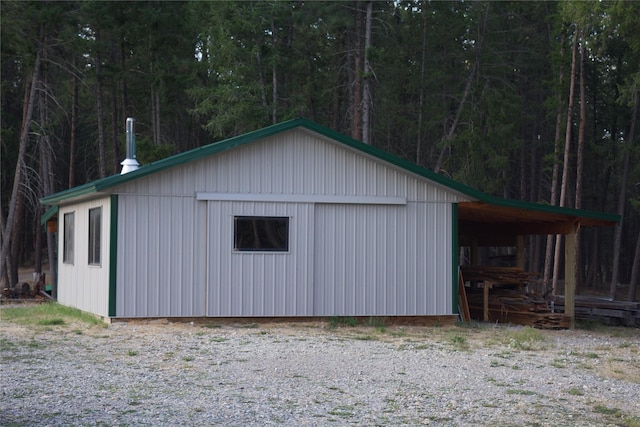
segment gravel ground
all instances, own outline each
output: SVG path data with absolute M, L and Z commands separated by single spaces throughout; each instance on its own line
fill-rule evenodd
M 137 426 L 296 426 L 355 425 L 372 426 L 429 425 L 460 426 L 583 425 L 640 425 L 640 330 L 625 328 L 590 331 L 539 331 L 507 326 L 477 325 L 470 327 L 349 327 L 329 328 L 327 324 L 197 324 L 156 321 L 115 323 L 107 327 L 67 324 L 56 326 L 22 326 L 0 320 L 0 337 L 2 362 L 0 420 L 2 426 L 116 425 Z

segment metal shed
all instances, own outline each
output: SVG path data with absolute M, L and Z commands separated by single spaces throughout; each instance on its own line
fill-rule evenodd
M 42 204 L 58 206 L 58 302 L 108 318 L 191 317 L 450 316 L 457 315 L 458 251 L 460 242 L 491 236 L 512 236 L 541 231 L 544 225 L 557 224 L 552 233 L 572 233 L 578 225 L 612 225 L 616 216 L 503 200 L 488 195 L 304 119 L 295 119 L 164 159 L 125 174 L 109 177 L 43 198 Z M 500 232 L 484 233 L 498 223 L 505 225 Z

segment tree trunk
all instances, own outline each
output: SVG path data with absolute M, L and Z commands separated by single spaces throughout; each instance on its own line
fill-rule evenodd
M 580 30 L 580 67 L 579 81 L 580 103 L 580 116 L 578 134 L 578 146 L 576 164 L 575 209 L 582 209 L 582 188 L 583 174 L 586 119 L 585 69 L 585 48 L 583 30 Z M 581 236 L 583 235 L 579 227 L 575 235 L 576 254 L 575 272 L 576 282 L 576 293 L 580 289 L 583 279 L 583 267 L 584 263 L 582 259 Z
M 362 89 L 361 72 L 360 74 L 362 60 L 361 37 L 361 17 L 360 0 L 356 1 L 355 25 L 353 54 L 354 62 L 353 67 L 354 71 L 353 76 L 353 81 L 354 93 L 352 106 L 353 110 L 352 137 L 357 140 L 361 140 L 362 138 L 361 116 L 362 98 Z
M 613 254 L 612 276 L 610 286 L 610 297 L 613 301 L 616 296 L 616 292 L 619 273 L 619 264 L 622 242 L 622 236 L 628 181 L 630 157 L 630 151 L 626 144 L 623 148 L 624 158 L 623 171 L 618 203 L 618 213 L 620 216 L 620 222 L 617 226 L 615 232 Z M 629 135 L 629 142 L 633 143 L 635 136 L 635 131 L 638 113 L 639 91 L 636 91 L 634 95 L 634 106 Z
M 114 80 L 110 83 L 111 91 L 111 129 L 112 151 L 113 155 L 112 160 L 112 166 L 114 174 L 119 172 L 121 166 L 120 163 L 122 161 L 120 153 L 119 137 L 120 129 L 120 116 L 118 96 L 118 80 Z M 109 57 L 110 55 L 110 61 L 115 67 L 116 61 L 117 47 L 112 39 L 110 46 Z
M 102 59 L 99 46 L 96 51 L 95 65 L 96 79 L 96 85 L 95 89 L 96 103 L 97 125 L 98 129 L 98 143 L 99 177 L 103 178 L 107 176 L 106 165 L 106 145 L 104 123 L 104 119 L 102 79 L 102 70 L 101 63 Z M 97 45 L 100 41 L 100 31 L 96 30 L 95 34 Z
M 19 278 L 18 271 L 21 260 L 20 257 L 23 241 L 22 240 L 25 212 L 25 189 L 21 189 L 16 200 L 15 218 L 11 238 L 11 252 L 10 256 L 12 261 L 12 268 L 7 271 L 12 284 L 18 283 Z
M 562 120 L 562 97 L 560 92 L 558 92 L 558 105 L 556 119 L 554 141 L 554 147 L 550 204 L 556 206 L 558 194 L 557 194 L 559 175 L 559 167 L 560 139 Z M 555 235 L 548 235 L 546 243 L 545 260 L 543 279 L 545 289 L 548 289 L 552 276 L 554 240 Z M 560 66 L 559 79 L 560 87 L 564 79 L 564 68 Z M 561 38 L 561 45 L 560 56 L 564 58 L 564 38 Z M 555 284 L 553 284 L 551 289 L 555 290 Z
M 416 148 L 416 164 L 423 165 L 423 134 L 423 117 L 425 84 L 426 62 L 427 29 L 427 14 L 425 10 L 427 2 L 423 0 L 422 7 L 423 28 L 422 41 L 421 59 L 420 82 L 420 86 L 418 108 L 418 122 Z
M 72 73 L 72 89 L 71 112 L 70 146 L 69 151 L 69 165 L 68 188 L 73 188 L 75 185 L 75 159 L 77 140 L 78 114 L 78 79 L 74 73 Z M 74 69 L 77 65 L 77 61 L 74 58 Z
M 25 171 L 25 158 L 28 140 L 29 130 L 32 118 L 35 102 L 36 88 L 39 83 L 39 78 L 41 58 L 41 49 L 37 50 L 32 73 L 30 83 L 25 84 L 25 92 L 23 112 L 23 122 L 21 128 L 19 146 L 11 198 L 9 202 L 9 207 L 8 214 L 2 235 L 2 243 L 0 253 L 0 276 L 1 278 L 11 270 L 11 265 L 7 266 L 7 261 L 10 265 L 14 260 L 8 259 L 10 256 L 11 238 L 16 215 L 16 207 L 18 196 L 21 191 L 21 186 Z M 9 278 L 11 282 L 15 279 Z M 10 285 L 15 285 L 15 283 L 10 283 Z
M 467 99 L 471 92 L 471 86 L 479 66 L 480 57 L 484 36 L 487 28 L 490 2 L 487 2 L 481 31 L 479 31 L 477 47 L 475 54 L 475 59 L 468 76 L 467 79 L 464 92 L 457 109 L 453 122 L 448 131 L 442 140 L 442 147 L 434 168 L 435 173 L 439 173 L 444 163 L 446 154 L 450 149 L 450 142 L 454 136 Z
M 111 138 L 113 147 L 112 148 L 112 167 L 114 174 L 119 172 L 121 166 L 120 164 L 122 160 L 120 155 L 119 144 L 119 117 L 116 87 L 115 83 L 112 87 L 111 114 Z
M 362 114 L 362 141 L 367 144 L 371 144 L 371 138 L 370 134 L 371 126 L 370 122 L 371 118 L 372 99 L 371 90 L 372 71 L 369 60 L 369 51 L 371 47 L 371 38 L 372 16 L 373 2 L 368 0 L 366 10 L 365 33 L 364 59 L 363 78 L 363 91 Z
M 575 76 L 576 72 L 578 29 L 575 29 L 572 50 L 572 57 L 568 104 L 567 111 L 567 117 L 565 133 L 565 140 L 562 176 L 559 203 L 559 207 L 564 207 L 566 203 L 566 192 L 569 175 L 570 147 L 572 124 L 573 107 L 574 103 Z M 559 273 L 561 250 L 561 235 L 556 235 L 556 241 L 554 263 L 554 268 L 552 294 L 555 296 L 557 291 L 557 285 Z
M 271 123 L 276 124 L 278 119 L 277 110 L 278 87 L 277 78 L 277 69 L 275 60 L 273 60 L 272 67 L 272 112 Z M 275 55 L 277 43 L 276 36 L 276 30 L 273 18 L 271 22 L 272 40 L 273 47 Z
M 268 122 L 270 120 L 268 100 L 267 99 L 266 83 L 264 75 L 262 68 L 262 59 L 259 46 L 256 50 L 256 56 L 257 64 L 258 78 L 260 83 L 260 87 L 261 99 L 266 121 Z
M 160 99 L 161 87 L 159 87 L 154 91 L 155 97 L 154 101 L 156 106 L 155 111 L 154 123 L 156 143 L 158 145 L 162 144 L 161 121 L 161 103 Z
M 39 110 L 41 130 L 39 141 L 40 164 L 42 185 L 42 196 L 47 196 L 54 193 L 54 179 L 53 175 L 54 163 L 54 154 L 50 139 L 47 132 L 49 120 L 49 112 L 48 97 L 42 93 L 39 98 Z M 55 235 L 51 232 L 47 232 L 47 251 L 49 267 L 49 276 L 52 283 L 52 298 L 57 299 L 57 265 L 55 259 Z M 46 87 L 47 85 L 47 75 L 45 72 L 43 79 Z
M 634 258 L 632 266 L 631 277 L 629 285 L 628 296 L 627 295 L 629 301 L 634 301 L 636 298 L 636 291 L 638 284 L 638 279 L 640 272 L 640 231 L 639 231 L 636 244 Z

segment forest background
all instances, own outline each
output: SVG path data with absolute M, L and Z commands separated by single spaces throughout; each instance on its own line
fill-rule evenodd
M 493 2 L 479 1 L 267 1 L 213 2 L 1 1 L 1 21 L 1 276 L 4 283 L 17 283 L 18 266 L 31 265 L 38 273 L 55 247 L 55 237 L 39 223 L 44 210 L 38 198 L 118 172 L 124 156 L 125 117 L 137 118 L 138 159 L 142 164 L 295 117 L 305 117 L 495 196 L 621 214 L 621 223 L 614 229 L 583 229 L 578 240 L 577 291 L 602 293 L 621 298 L 618 283 L 637 284 L 640 264 L 640 146 L 636 128 L 640 82 L 640 1 Z M 543 236 L 527 239 L 527 270 L 541 272 L 548 281 L 561 262 L 561 239 Z M 634 299 L 636 286 L 630 286 L 622 298 Z

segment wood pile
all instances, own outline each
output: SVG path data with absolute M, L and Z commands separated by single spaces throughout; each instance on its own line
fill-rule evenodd
M 473 266 L 462 266 L 462 273 L 465 281 L 472 282 L 483 282 L 490 281 L 496 284 L 516 285 L 523 288 L 528 283 L 536 281 L 540 273 L 535 273 L 527 272 L 520 268 L 514 267 Z
M 540 329 L 569 329 L 569 318 L 559 313 L 552 313 L 546 301 L 541 296 L 526 294 L 523 290 L 503 288 L 492 288 L 489 293 L 489 321 L 503 323 L 510 323 L 534 327 Z M 467 297 L 471 318 L 482 319 L 484 314 L 483 289 L 479 288 L 467 288 Z
M 640 326 L 640 302 L 618 301 L 612 301 L 608 299 L 590 296 L 576 296 L 574 305 L 576 318 L 588 320 L 604 320 L 611 324 L 619 324 L 629 326 Z M 555 309 L 560 312 L 564 312 L 564 296 L 556 296 L 555 301 Z
M 559 313 L 552 313 L 547 301 L 541 296 L 526 293 L 527 284 L 536 280 L 538 274 L 527 272 L 519 268 L 505 267 L 477 266 L 465 267 L 461 270 L 464 282 L 470 284 L 465 287 L 471 317 L 478 319 L 486 319 L 491 322 L 510 323 L 523 325 L 541 329 L 566 329 L 570 326 L 569 318 Z

